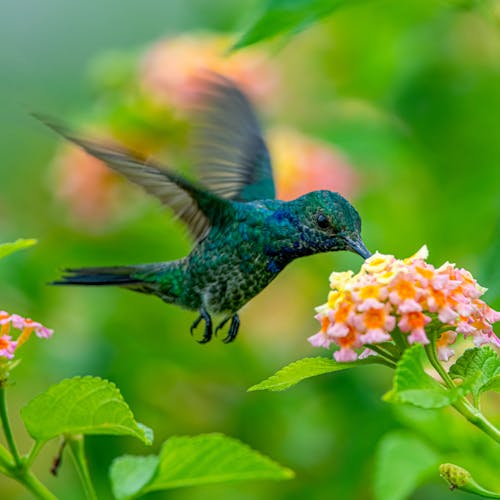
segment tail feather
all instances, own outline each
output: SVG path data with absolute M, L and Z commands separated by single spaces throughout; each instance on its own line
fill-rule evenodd
M 64 275 L 59 279 L 50 284 L 57 285 L 78 285 L 101 286 L 106 286 L 111 285 L 129 287 L 131 288 L 138 287 L 144 282 L 134 274 L 138 270 L 133 266 L 117 266 L 115 267 L 100 267 L 76 268 L 64 269 Z

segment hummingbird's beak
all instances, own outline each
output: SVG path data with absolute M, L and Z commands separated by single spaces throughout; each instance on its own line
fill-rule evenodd
M 348 250 L 358 254 L 365 259 L 369 258 L 372 254 L 366 247 L 360 237 L 353 238 L 345 237 L 344 235 L 344 239 L 348 245 Z

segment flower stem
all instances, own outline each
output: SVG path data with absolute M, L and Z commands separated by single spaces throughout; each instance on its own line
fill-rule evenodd
M 14 477 L 28 489 L 38 498 L 44 500 L 57 500 L 57 497 L 50 492 L 47 488 L 32 472 L 28 470 L 24 470 L 21 474 L 18 474 Z
M 92 483 L 85 454 L 84 445 L 84 439 L 83 435 L 67 436 L 67 442 L 71 451 L 73 458 L 81 480 L 84 487 L 86 496 L 88 500 L 97 500 L 97 496 Z
M 471 405 L 465 397 L 462 397 L 452 404 L 456 410 L 460 413 L 471 423 L 480 429 L 498 443 L 500 443 L 500 430 L 495 427 L 481 412 L 480 410 Z M 429 361 L 439 374 L 449 389 L 456 389 L 457 387 L 449 375 L 439 361 L 437 355 L 436 347 L 434 340 L 432 342 L 426 345 L 425 348 Z
M 12 469 L 15 467 L 12 457 L 8 450 L 1 445 L 0 446 L 0 472 L 11 477 L 12 475 L 10 471 Z
M 459 412 L 471 423 L 480 429 L 499 444 L 500 442 L 500 430 L 495 427 L 480 411 L 472 406 L 465 398 L 462 398 L 452 405 Z
M 437 354 L 435 343 L 433 340 L 429 344 L 425 345 L 425 349 L 428 358 L 434 368 L 438 373 L 447 386 L 451 389 L 455 389 L 456 386 L 451 378 L 439 361 Z
M 385 359 L 385 360 L 390 362 L 392 366 L 393 365 L 397 362 L 397 359 L 388 351 L 384 349 L 380 346 L 373 344 L 366 344 L 367 347 L 375 352 Z
M 33 446 L 29 453 L 24 459 L 24 468 L 29 469 L 34 460 L 43 446 L 44 443 L 40 441 L 36 441 Z
M 397 328 L 396 328 L 391 332 L 391 336 L 395 343 L 401 354 L 406 350 L 409 344 L 404 334 Z
M 8 416 L 5 392 L 5 381 L 0 381 L 0 417 L 7 444 L 15 463 L 17 467 L 22 467 L 22 461 L 18 453 L 17 449 L 12 432 Z

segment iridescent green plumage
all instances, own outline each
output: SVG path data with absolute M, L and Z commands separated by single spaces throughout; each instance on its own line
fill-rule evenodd
M 356 252 L 365 258 L 370 255 L 360 237 L 360 218 L 355 209 L 340 194 L 327 191 L 315 191 L 289 202 L 276 200 L 269 154 L 252 108 L 245 96 L 229 80 L 215 76 L 207 83 L 198 136 L 198 153 L 201 159 L 199 184 L 159 166 L 137 159 L 128 151 L 115 146 L 109 147 L 82 138 L 50 120 L 42 118 L 49 126 L 158 198 L 186 224 L 196 242 L 189 256 L 176 261 L 130 266 L 69 269 L 64 277 L 54 284 L 72 285 L 114 285 L 145 293 L 156 295 L 166 302 L 199 311 L 200 315 L 192 329 L 203 319 L 206 323 L 202 343 L 210 340 L 212 333 L 211 314 L 225 316 L 218 328 L 232 319 L 225 342 L 233 340 L 239 328 L 238 310 L 272 281 L 286 265 L 296 258 L 320 252 L 347 250 Z

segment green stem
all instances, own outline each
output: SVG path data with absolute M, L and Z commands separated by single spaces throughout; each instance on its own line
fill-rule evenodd
M 439 361 L 437 354 L 435 343 L 433 340 L 429 344 L 425 345 L 425 349 L 428 358 L 432 365 L 441 377 L 447 386 L 451 389 L 455 389 L 456 386 L 451 378 Z
M 71 451 L 73 458 L 81 480 L 84 487 L 86 496 L 88 500 L 97 500 L 97 496 L 92 483 L 85 454 L 84 445 L 84 439 L 83 435 L 67 436 L 67 442 Z
M 394 366 L 397 361 L 397 359 L 388 351 L 384 349 L 380 346 L 373 344 L 366 344 L 367 347 L 375 352 L 381 356 L 384 360 L 389 361 Z
M 15 463 L 17 467 L 22 467 L 22 461 L 19 455 L 16 447 L 9 420 L 7 410 L 4 381 L 0 382 L 0 417 L 8 447 L 11 453 Z
M 396 328 L 391 332 L 391 336 L 399 350 L 401 354 L 406 350 L 409 345 L 405 335 L 397 328 Z
M 495 427 L 480 411 L 472 406 L 465 398 L 462 398 L 452 405 L 458 411 L 471 423 L 480 429 L 495 441 L 500 444 L 500 430 Z
M 5 389 L 5 380 L 0 380 L 0 418 L 7 443 L 10 453 L 2 446 L 0 446 L 0 472 L 14 479 L 25 486 L 29 490 L 38 498 L 44 500 L 57 500 L 57 497 L 50 492 L 47 488 L 28 468 L 34 458 L 42 445 L 35 444 L 26 462 L 19 456 L 12 432 L 8 416 Z
M 45 442 L 37 441 L 36 441 L 33 446 L 29 453 L 24 460 L 24 466 L 27 470 L 28 469 L 30 468 L 34 460 L 43 446 Z
M 466 418 L 471 423 L 477 427 L 497 442 L 500 443 L 500 430 L 495 427 L 480 411 L 480 410 L 471 405 L 465 397 L 462 397 L 453 404 L 454 408 Z M 429 361 L 439 374 L 449 389 L 456 389 L 457 387 L 449 375 L 439 361 L 437 355 L 436 347 L 434 341 L 430 342 L 425 348 Z
M 11 477 L 12 475 L 10 471 L 15 467 L 12 456 L 7 449 L 0 445 L 0 472 L 7 476 Z
M 28 489 L 38 498 L 44 500 L 57 500 L 57 497 L 50 492 L 31 471 L 25 470 L 21 473 L 16 475 L 15 478 L 24 485 Z

